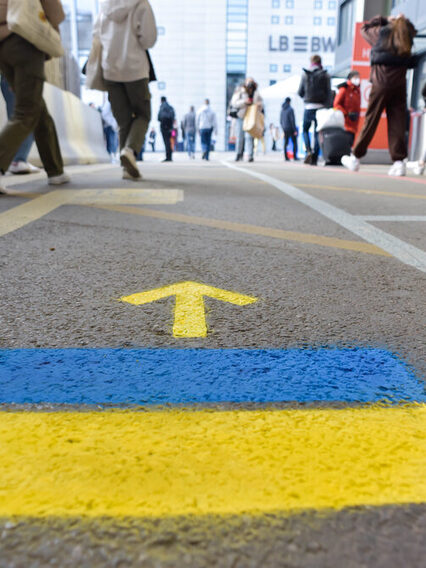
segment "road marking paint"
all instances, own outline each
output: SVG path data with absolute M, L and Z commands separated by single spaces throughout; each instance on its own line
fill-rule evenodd
M 160 517 L 187 515 L 260 513 L 306 509 L 334 509 L 362 505 L 374 506 L 426 502 L 425 472 L 426 468 L 426 406 L 350 408 L 342 410 L 241 411 L 186 411 L 58 413 L 7 412 L 0 414 L 0 516 L 61 517 Z
M 423 251 L 393 236 L 338 208 L 308 194 L 297 188 L 272 177 L 253 170 L 248 170 L 223 162 L 228 168 L 232 169 L 267 182 L 286 195 L 307 206 L 346 229 L 359 236 L 368 242 L 379 247 L 400 261 L 421 271 L 426 273 L 426 252 Z
M 383 256 L 392 256 L 376 246 L 366 243 L 323 236 L 296 232 L 238 223 L 168 212 L 141 208 L 120 206 L 103 206 L 96 204 L 97 208 L 119 212 L 127 214 L 138 215 L 180 223 L 203 226 L 231 231 L 238 233 L 248 234 L 289 241 L 299 242 L 334 248 Z
M 236 403 L 311 402 L 319 401 L 368 402 L 426 402 L 424 383 L 416 378 L 404 362 L 386 350 L 361 348 L 347 349 L 330 348 L 326 349 L 251 350 L 245 349 L 34 349 L 0 350 L 0 403 L 109 404 L 155 405 L 170 404 Z
M 66 169 L 72 176 L 84 174 L 85 175 L 90 175 L 96 173 L 113 169 L 117 171 L 117 166 L 110 163 L 105 163 L 101 164 L 78 166 L 73 166 Z M 42 171 L 39 173 L 35 173 L 30 176 L 14 175 L 7 175 L 4 182 L 7 188 L 17 185 L 29 185 L 35 181 L 45 180 L 47 185 L 46 173 Z M 15 193 L 11 194 L 15 196 Z
M 121 298 L 121 301 L 139 306 L 157 301 L 172 296 L 176 296 L 174 314 L 173 336 L 179 338 L 198 338 L 207 336 L 207 326 L 205 314 L 204 296 L 205 296 L 228 303 L 243 306 L 256 302 L 257 298 L 216 288 L 199 283 L 187 281 L 171 285 L 140 293 L 134 294 Z
M 357 215 L 356 217 L 361 219 L 365 221 L 379 221 L 400 222 L 426 222 L 426 216 L 406 215 Z
M 426 195 L 416 194 L 412 194 L 399 192 L 385 191 L 365 189 L 349 188 L 323 185 L 309 184 L 295 183 L 295 186 L 299 187 L 317 189 L 321 189 L 335 191 L 352 192 L 364 194 L 378 195 L 382 195 L 394 197 L 398 197 L 410 199 L 426 199 Z
M 174 204 L 183 200 L 183 191 L 176 189 L 163 189 L 159 190 L 149 189 L 138 190 L 132 189 L 106 189 L 104 190 L 56 190 L 35 198 L 30 201 L 0 213 L 0 237 L 23 227 L 28 224 L 41 218 L 61 206 L 68 204 L 78 205 L 119 203 L 136 204 Z

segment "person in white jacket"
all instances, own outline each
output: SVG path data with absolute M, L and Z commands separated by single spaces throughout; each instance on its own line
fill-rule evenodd
M 142 177 L 136 162 L 136 158 L 142 148 L 151 118 L 151 95 L 149 89 L 149 83 L 152 67 L 147 50 L 155 45 L 157 37 L 157 29 L 153 10 L 148 0 L 102 0 L 100 4 L 100 12 L 94 28 L 93 36 L 101 41 L 102 49 L 102 67 L 104 80 L 108 91 L 108 96 L 114 116 L 119 126 L 120 148 L 120 161 L 123 168 L 123 178 L 138 181 Z
M 205 103 L 197 112 L 196 118 L 197 122 L 197 129 L 200 134 L 201 144 L 203 153 L 202 155 L 202 159 L 208 161 L 210 152 L 212 136 L 213 133 L 217 134 L 217 121 L 215 112 L 211 108 L 209 99 L 205 99 Z
M 244 149 L 245 148 L 250 162 L 254 161 L 254 140 L 249 134 L 244 132 L 243 127 L 244 120 L 248 107 L 252 104 L 257 104 L 260 110 L 263 108 L 263 102 L 258 90 L 258 86 L 252 77 L 247 77 L 243 85 L 237 86 L 233 94 L 230 105 L 232 111 L 236 113 L 236 132 L 237 136 L 236 147 L 237 151 L 235 161 L 239 161 L 243 159 Z

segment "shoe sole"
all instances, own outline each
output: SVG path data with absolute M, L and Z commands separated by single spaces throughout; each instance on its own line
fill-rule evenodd
M 125 168 L 125 169 L 129 174 L 132 178 L 136 178 L 140 176 L 140 173 L 138 169 L 131 161 L 127 156 L 123 155 L 121 157 L 120 155 L 120 160 L 121 166 Z

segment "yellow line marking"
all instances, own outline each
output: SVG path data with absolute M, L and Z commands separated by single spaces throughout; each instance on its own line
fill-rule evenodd
M 367 243 L 315 235 L 251 225 L 187 215 L 135 207 L 117 206 L 105 206 L 96 204 L 96 207 L 103 209 L 166 220 L 174 222 L 203 226 L 219 229 L 227 230 L 235 232 L 269 237 L 284 240 L 300 242 L 335 248 L 389 257 L 391 255 L 374 245 Z
M 364 408 L 276 411 L 176 411 L 73 413 L 0 413 L 0 516 L 63 517 L 163 517 L 181 515 L 262 513 L 306 509 L 335 509 L 363 505 L 379 506 L 383 505 L 426 502 L 426 405 L 391 408 L 370 407 Z
M 379 195 L 383 195 L 395 197 L 400 197 L 412 199 L 426 199 L 426 195 L 416 194 L 402 193 L 387 191 L 371 190 L 367 189 L 347 188 L 343 187 L 331 186 L 312 184 L 304 184 L 295 182 L 294 184 L 296 187 L 305 188 L 320 189 L 336 191 L 356 192 L 357 193 Z
M 205 313 L 204 296 L 206 296 L 225 302 L 241 306 L 250 304 L 256 302 L 257 298 L 236 293 L 193 282 L 187 281 L 159 288 L 153 290 L 122 297 L 120 300 L 124 302 L 139 306 L 157 301 L 172 296 L 176 297 L 174 316 L 173 336 L 179 338 L 198 338 L 207 336 L 207 327 Z
M 108 189 L 104 190 L 57 190 L 36 197 L 29 202 L 0 213 L 0 237 L 21 228 L 30 223 L 41 218 L 59 207 L 66 204 L 81 205 L 118 203 L 125 204 L 174 204 L 183 200 L 184 194 L 182 190 L 174 189 L 163 189 L 159 190 L 149 189 Z

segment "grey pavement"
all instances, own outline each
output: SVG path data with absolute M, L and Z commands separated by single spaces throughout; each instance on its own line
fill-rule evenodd
M 383 347 L 403 357 L 420 380 L 426 376 L 425 328 L 426 177 L 408 176 L 402 179 L 388 178 L 385 166 L 364 166 L 357 175 L 337 167 L 314 167 L 284 162 L 279 154 L 257 156 L 254 164 L 234 163 L 230 154 L 213 154 L 209 164 L 175 153 L 175 162 L 162 165 L 160 154 L 147 154 L 141 167 L 145 181 L 137 184 L 122 180 L 120 167 L 107 165 L 69 167 L 73 183 L 57 189 L 69 192 L 118 189 L 130 196 L 125 204 L 98 196 L 79 205 L 78 198 L 37 217 L 40 196 L 50 191 L 42 175 L 6 178 L 12 195 L 0 196 L 0 226 L 12 219 L 17 207 L 31 202 L 34 220 L 0 236 L 1 348 L 108 347 L 271 348 L 341 346 Z M 175 519 L 156 521 L 115 521 L 108 525 L 83 521 L 5 519 L 0 522 L 0 567 L 47 566 L 212 566 L 227 567 L 278 566 L 421 567 L 425 553 L 426 505 L 408 505 L 401 507 L 363 507 L 320 515 L 314 511 L 288 517 Z M 259 301 L 240 310 L 207 298 L 208 337 L 184 340 L 173 337 L 172 299 L 136 307 L 116 301 L 122 297 L 183 281 L 193 281 L 258 297 Z M 131 203 L 131 190 L 178 190 L 184 198 L 173 203 Z M 348 228 L 347 219 L 359 227 L 372 226 L 369 242 Z M 281 183 L 304 192 L 300 200 L 277 188 Z M 379 248 L 383 234 L 390 235 L 388 252 Z M 312 206 L 318 199 L 326 206 L 329 216 Z

